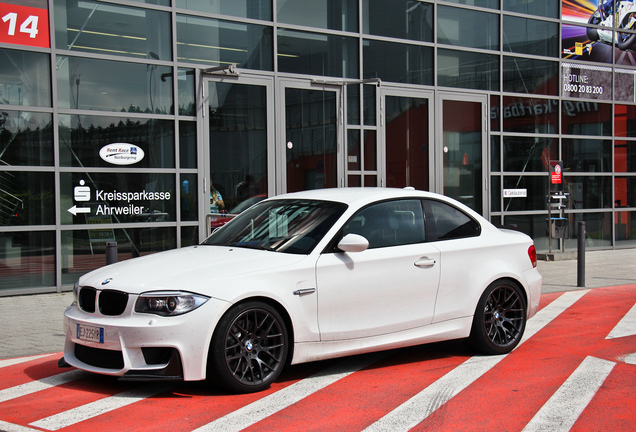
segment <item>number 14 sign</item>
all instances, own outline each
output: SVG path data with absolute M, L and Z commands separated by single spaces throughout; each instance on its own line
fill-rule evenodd
M 0 43 L 34 46 L 49 48 L 49 35 L 48 10 L 5 3 L 0 3 Z

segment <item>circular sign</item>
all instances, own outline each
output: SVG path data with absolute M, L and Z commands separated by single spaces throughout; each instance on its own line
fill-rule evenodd
M 142 160 L 145 155 L 144 151 L 138 146 L 126 143 L 112 143 L 101 148 L 99 152 L 100 158 L 111 164 L 118 165 L 132 165 Z

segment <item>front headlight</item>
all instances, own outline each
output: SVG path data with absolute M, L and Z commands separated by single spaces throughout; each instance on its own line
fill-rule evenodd
M 205 296 L 184 292 L 148 292 L 140 295 L 135 304 L 135 312 L 142 313 L 148 313 L 163 316 L 174 316 L 187 313 L 197 308 L 205 303 L 210 298 Z

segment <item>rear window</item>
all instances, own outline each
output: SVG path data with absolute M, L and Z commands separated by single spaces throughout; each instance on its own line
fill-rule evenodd
M 428 242 L 480 236 L 481 228 L 480 224 L 465 213 L 458 209 L 450 205 L 440 201 L 430 200 L 424 200 L 425 213 L 426 239 Z

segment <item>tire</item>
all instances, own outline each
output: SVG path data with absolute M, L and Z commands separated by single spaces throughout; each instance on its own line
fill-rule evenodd
M 589 26 L 586 30 L 587 36 L 590 41 L 594 42 L 600 39 L 597 28 L 589 28 Z M 601 23 L 601 19 L 600 10 L 596 10 L 590 17 L 587 24 L 592 24 L 597 25 Z
M 261 391 L 269 387 L 280 374 L 286 362 L 289 348 L 289 337 L 285 323 L 280 314 L 271 306 L 262 302 L 248 302 L 236 306 L 228 311 L 219 322 L 213 336 L 208 357 L 208 377 L 229 391 L 236 393 L 249 393 Z
M 511 352 L 520 342 L 524 332 L 527 320 L 526 309 L 526 303 L 519 287 L 511 282 L 502 280 L 494 282 L 484 291 L 478 303 L 474 317 L 469 341 L 470 345 L 477 350 L 487 354 L 499 355 Z
M 636 40 L 636 33 L 621 33 L 619 30 L 618 35 L 618 40 L 617 45 L 619 49 L 623 51 L 630 50 Z M 626 27 L 635 14 L 631 13 L 626 16 L 621 24 L 621 28 L 626 28 Z M 629 30 L 634 30 L 633 28 Z

